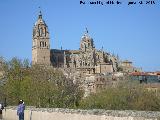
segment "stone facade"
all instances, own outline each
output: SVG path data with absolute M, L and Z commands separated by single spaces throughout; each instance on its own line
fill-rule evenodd
M 65 51 L 64 56 L 64 67 L 67 68 L 74 68 L 79 71 L 83 71 L 82 72 L 91 74 L 94 73 L 99 73 L 112 72 L 117 70 L 115 66 L 119 65 L 118 64 L 117 59 L 114 61 L 112 56 L 108 53 L 104 52 L 102 48 L 102 50 L 98 50 L 95 48 L 93 39 L 89 36 L 88 31 L 87 29 L 87 32 L 83 35 L 81 39 L 80 46 L 79 50 L 73 50 Z M 102 67 L 97 67 L 100 66 Z M 107 69 L 104 69 L 105 68 Z M 97 70 L 98 69 L 100 70 Z M 104 70 L 101 70 L 102 69 Z
M 92 75 L 88 75 L 87 77 L 87 74 L 85 78 L 84 89 L 84 97 L 88 97 L 87 96 L 91 94 L 89 93 L 96 93 L 96 92 L 105 88 L 107 87 L 105 86 L 112 86 L 113 84 L 112 78 L 111 74 L 110 77 L 108 74 L 108 76 L 101 74 L 96 74 Z
M 50 65 L 50 50 L 49 35 L 48 28 L 45 22 L 42 18 L 42 15 L 40 11 L 38 18 L 38 19 L 34 26 L 33 30 L 33 34 L 32 39 L 33 37 L 32 41 L 33 39 L 32 44 L 32 62 L 33 66 L 35 64 Z
M 89 36 L 87 28 L 86 31 L 82 37 L 80 42 L 80 46 L 79 50 L 68 50 L 50 49 L 49 37 L 49 33 L 48 28 L 45 22 L 42 18 L 42 15 L 40 11 L 38 18 L 38 19 L 34 26 L 33 31 L 33 35 L 32 54 L 32 62 L 33 66 L 35 64 L 50 65 L 54 67 L 63 68 L 68 68 L 72 69 L 86 73 L 92 74 L 97 73 L 104 73 L 117 71 L 118 61 L 118 59 L 110 54 L 104 51 L 102 50 L 104 49 L 98 50 L 96 49 L 94 43 L 93 39 Z
M 129 73 L 134 72 L 139 72 L 143 70 L 140 68 L 134 67 L 132 63 L 132 61 L 126 60 L 122 61 L 121 61 L 119 66 L 121 67 L 123 72 L 129 72 L 127 73 L 131 72 Z

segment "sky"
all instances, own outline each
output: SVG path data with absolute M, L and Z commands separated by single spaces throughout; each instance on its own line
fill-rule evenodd
M 32 54 L 32 33 L 33 27 L 38 18 L 39 11 L 42 11 L 43 18 L 48 26 L 50 35 L 50 43 L 52 49 L 61 49 L 61 45 L 63 49 L 75 50 L 80 48 L 80 41 L 82 36 L 85 32 L 85 28 L 87 27 L 89 34 L 93 39 L 96 48 L 99 49 L 103 48 L 106 52 L 112 53 L 119 56 L 121 60 L 128 60 L 132 61 L 134 66 L 142 68 L 145 71 L 160 71 L 160 4 L 160 0 L 155 0 L 151 3 L 147 5 L 145 0 L 141 0 L 144 4 L 139 4 L 140 1 L 136 0 L 119 0 L 120 4 L 106 4 L 107 0 L 100 0 L 103 4 L 90 4 L 90 2 L 94 2 L 98 0 L 82 0 L 84 4 L 80 4 L 80 0 L 0 0 L 0 56 L 2 56 L 9 61 L 13 57 L 17 57 L 21 59 L 28 58 L 31 62 Z M 136 2 L 136 4 L 132 4 L 128 5 L 129 2 Z M 117 0 L 113 0 L 113 2 L 117 2 Z

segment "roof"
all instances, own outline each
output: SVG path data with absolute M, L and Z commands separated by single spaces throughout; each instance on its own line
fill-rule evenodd
M 156 72 L 157 75 L 160 75 L 160 72 Z
M 73 54 L 79 54 L 80 52 L 80 50 L 71 50 L 69 51 Z
M 125 60 L 121 62 L 125 63 L 132 63 L 132 61 L 127 60 Z
M 135 76 L 155 76 L 160 75 L 160 73 L 152 72 L 134 72 L 130 73 L 130 75 Z
M 133 72 L 131 73 L 130 74 L 130 75 L 135 76 L 145 76 L 150 74 L 143 72 Z
M 35 26 L 40 25 L 38 24 L 43 24 L 47 26 L 44 20 L 43 20 L 41 11 L 40 11 L 38 16 L 38 20 L 35 22 Z

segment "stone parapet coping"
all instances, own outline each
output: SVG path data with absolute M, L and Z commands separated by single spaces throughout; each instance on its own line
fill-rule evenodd
M 27 110 L 39 112 L 47 112 L 51 113 L 54 112 L 68 114 L 76 114 L 89 115 L 87 114 L 92 115 L 101 115 L 99 116 L 103 115 L 107 116 L 122 117 L 136 117 L 153 118 L 160 118 L 160 111 L 145 111 L 129 110 L 113 110 L 97 109 L 90 109 L 86 110 L 85 108 L 85 110 L 81 109 L 75 109 L 59 108 L 38 108 L 31 106 L 27 106 L 26 109 Z M 8 109 L 12 109 L 14 110 L 18 108 L 15 106 L 9 106 L 5 108 Z

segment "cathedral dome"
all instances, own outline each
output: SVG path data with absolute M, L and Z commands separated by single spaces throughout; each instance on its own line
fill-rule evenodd
M 94 47 L 93 39 L 88 35 L 88 31 L 86 28 L 86 32 L 81 38 L 80 49 L 84 51 L 93 49 Z

